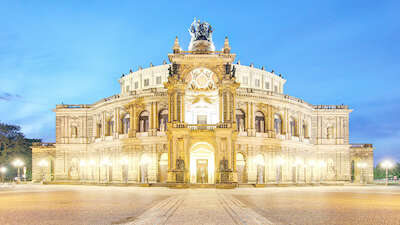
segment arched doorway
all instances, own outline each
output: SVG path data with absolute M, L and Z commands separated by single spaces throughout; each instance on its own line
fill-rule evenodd
M 149 172 L 149 167 L 151 163 L 151 159 L 147 154 L 143 154 L 141 157 L 140 162 L 140 182 L 143 183 L 148 183 L 149 181 L 149 176 L 148 178 Z
M 139 132 L 148 132 L 149 124 L 149 112 L 147 111 L 142 111 L 139 116 Z
M 255 120 L 256 132 L 260 133 L 264 133 L 265 131 L 265 118 L 263 113 L 259 111 L 257 112 L 256 112 L 255 116 Z
M 159 126 L 159 131 L 163 132 L 167 130 L 168 116 L 168 110 L 166 109 L 164 109 L 159 112 L 159 122 L 158 120 Z
M 237 153 L 236 156 L 236 164 L 238 180 L 238 183 L 246 183 L 246 163 L 243 154 L 239 153 Z
M 255 162 L 257 166 L 257 184 L 264 184 L 265 176 L 265 163 L 264 156 L 260 154 L 258 154 L 255 159 Z
M 168 171 L 168 155 L 167 153 L 163 153 L 160 155 L 159 166 L 159 182 L 164 183 L 167 181 Z
M 197 143 L 192 146 L 190 153 L 190 183 L 213 184 L 215 179 L 215 165 L 214 148 L 210 144 L 205 142 Z

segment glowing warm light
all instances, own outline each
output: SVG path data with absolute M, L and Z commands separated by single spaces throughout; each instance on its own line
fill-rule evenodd
M 309 163 L 310 166 L 315 166 L 316 163 L 315 160 L 310 160 Z
M 262 155 L 257 155 L 257 156 L 254 161 L 255 161 L 256 166 L 257 165 L 261 165 L 261 166 L 265 165 L 264 159 Z
M 80 164 L 78 164 L 82 167 L 85 167 L 86 165 L 86 161 L 84 160 L 80 160 Z
M 93 159 L 89 161 L 89 164 L 90 166 L 94 166 L 95 165 L 95 161 Z
M 208 161 L 208 183 L 213 183 L 214 181 L 214 175 L 213 171 L 215 171 L 215 160 L 214 156 L 213 147 L 209 144 L 205 142 L 199 142 L 192 146 L 190 153 L 190 182 L 192 183 L 196 183 L 197 181 L 197 160 L 200 159 L 204 159 Z
M 393 167 L 393 163 L 388 160 L 387 160 L 383 162 L 382 161 L 381 165 L 383 168 L 388 169 L 392 168 Z
M 298 157 L 294 163 L 296 166 L 300 166 L 303 165 L 303 161 L 300 159 Z
M 0 170 L 0 172 L 4 174 L 5 172 L 6 174 L 7 168 L 5 167 L 1 167 Z
M 127 157 L 122 157 L 120 161 L 122 165 L 128 165 L 128 161 L 129 162 Z
M 363 162 L 359 162 L 358 164 L 357 162 L 357 167 L 362 168 L 366 168 L 367 167 L 367 163 Z
M 17 160 L 14 160 L 13 165 L 16 167 L 22 167 L 24 164 L 24 162 L 19 159 L 15 159 Z
M 140 163 L 142 164 L 140 165 L 145 165 L 150 163 L 151 161 L 151 159 L 146 155 L 144 155 L 141 159 Z
M 321 167 L 327 166 L 326 165 L 326 163 L 322 160 L 321 160 L 318 162 L 318 166 Z
M 161 155 L 159 164 L 162 165 L 168 165 L 168 157 L 167 153 L 165 153 L 161 154 Z
M 47 167 L 48 166 L 48 162 L 46 160 L 42 159 L 43 160 L 39 161 L 38 166 L 43 167 Z
M 276 161 L 277 164 L 280 165 L 284 164 L 285 161 L 286 160 L 281 157 L 278 157 Z
M 107 156 L 106 158 L 105 158 L 101 161 L 101 165 L 107 166 L 111 166 L 112 165 L 111 162 Z

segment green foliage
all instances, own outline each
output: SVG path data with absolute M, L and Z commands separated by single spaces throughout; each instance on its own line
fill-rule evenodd
M 374 179 L 379 179 L 386 178 L 386 170 L 383 168 L 382 168 L 381 164 L 377 164 L 374 169 Z M 400 162 L 399 162 L 395 164 L 393 168 L 389 169 L 388 173 L 388 177 L 398 176 L 397 177 L 399 180 L 400 176 Z
M 8 168 L 7 172 L 6 179 L 11 179 L 17 175 L 17 168 L 14 167 L 12 163 L 17 158 L 23 161 L 27 170 L 27 180 L 31 180 L 32 168 L 32 152 L 30 148 L 33 142 L 40 142 L 40 139 L 27 139 L 21 131 L 21 129 L 19 126 L 0 123 L 0 166 L 4 166 Z M 21 168 L 21 174 L 23 174 L 23 168 Z

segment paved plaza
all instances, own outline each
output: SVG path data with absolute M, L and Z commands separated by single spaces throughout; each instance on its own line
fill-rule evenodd
M 160 187 L 117 187 L 58 185 L 18 185 L 14 186 L 0 186 L 0 224 L 133 224 L 302 224 L 400 224 L 400 186 L 352 186 L 330 187 L 296 187 L 264 188 L 241 188 L 228 190 L 218 189 L 172 189 Z

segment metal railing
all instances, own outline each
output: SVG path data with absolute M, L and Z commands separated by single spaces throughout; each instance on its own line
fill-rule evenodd
M 188 124 L 187 127 L 191 130 L 213 130 L 215 129 L 217 125 L 215 124 Z

